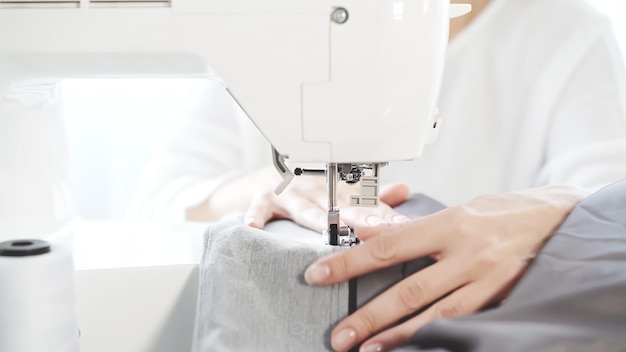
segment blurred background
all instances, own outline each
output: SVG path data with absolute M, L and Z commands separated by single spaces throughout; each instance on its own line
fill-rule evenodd
M 158 146 L 166 142 L 182 119 L 178 107 L 185 103 L 192 86 L 189 80 L 181 79 L 75 79 L 63 81 L 63 92 L 67 134 L 69 141 L 72 193 L 76 213 L 84 219 L 107 220 L 120 220 L 125 218 L 126 209 L 146 167 Z M 611 20 L 617 38 L 622 48 L 622 53 L 626 52 L 626 0 L 587 0 Z

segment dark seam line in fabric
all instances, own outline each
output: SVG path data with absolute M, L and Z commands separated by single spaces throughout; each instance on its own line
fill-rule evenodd
M 350 314 L 354 313 L 357 309 L 357 278 L 354 278 L 349 280 L 349 295 L 348 310 L 348 314 Z
M 358 287 L 357 282 L 357 278 L 354 278 L 349 280 L 348 287 L 349 290 L 348 315 L 350 315 L 357 311 L 357 291 Z M 358 344 L 352 348 L 349 352 L 358 352 L 360 348 L 360 344 Z

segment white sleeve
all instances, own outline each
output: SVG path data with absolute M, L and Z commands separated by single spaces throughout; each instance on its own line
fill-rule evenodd
M 626 177 L 626 73 L 624 69 L 624 63 L 613 35 L 608 28 L 605 32 L 582 58 L 567 81 L 554 111 L 554 117 L 547 141 L 547 149 L 545 162 L 539 173 L 537 183 L 541 184 L 562 183 L 575 185 L 593 191 L 605 185 Z
M 192 85 L 191 90 L 195 96 L 192 101 L 196 103 L 183 107 L 179 121 L 169 140 L 163 141 L 153 158 L 128 209 L 128 216 L 136 219 L 172 222 L 181 222 L 185 220 L 185 213 L 187 208 L 201 203 L 219 186 L 234 177 L 240 172 L 242 156 L 240 119 L 246 118 L 219 81 L 199 80 Z

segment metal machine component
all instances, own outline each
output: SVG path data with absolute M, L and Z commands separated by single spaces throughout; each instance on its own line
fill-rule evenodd
M 292 179 L 293 179 L 294 175 L 291 171 L 287 166 L 285 160 L 286 156 L 280 155 L 276 149 L 272 147 L 272 157 L 274 166 L 281 176 L 283 180 L 276 188 L 274 192 L 278 195 L 288 186 Z
M 332 13 L 331 14 L 331 20 L 336 23 L 338 24 L 342 24 L 348 21 L 349 15 L 348 11 L 344 8 L 340 7 L 335 9 L 334 9 Z
M 340 216 L 337 200 L 337 193 L 338 177 L 340 174 L 337 163 L 328 163 L 326 172 L 328 191 L 328 225 L 327 229 L 324 233 L 326 238 L 326 243 L 335 246 L 352 246 L 359 243 L 359 241 L 352 229 L 345 225 L 341 225 Z
M 325 170 L 309 169 L 296 168 L 295 170 L 294 168 L 294 174 L 297 176 L 303 175 L 318 176 L 324 176 L 326 171 Z
M 353 230 L 348 226 L 341 224 L 340 214 L 337 196 L 337 187 L 341 181 L 349 184 L 353 184 L 361 182 L 359 194 L 350 196 L 350 206 L 378 206 L 378 178 L 380 171 L 380 167 L 387 163 L 360 164 L 342 163 L 343 164 L 332 163 L 328 163 L 326 170 L 320 170 L 296 168 L 293 173 L 289 172 L 290 177 L 285 175 L 286 166 L 278 169 L 283 177 L 283 183 L 277 188 L 284 189 L 283 184 L 290 181 L 293 176 L 308 175 L 317 176 L 325 174 L 326 176 L 328 201 L 328 227 L 324 232 L 326 244 L 337 246 L 352 246 L 360 242 Z M 274 150 L 275 160 L 284 161 Z M 278 165 L 285 165 L 278 162 Z
M 359 240 L 354 232 L 349 226 L 341 224 L 340 213 L 337 194 L 337 188 L 340 182 L 345 182 L 348 184 L 354 184 L 361 182 L 360 192 L 356 195 L 352 195 L 350 201 L 350 206 L 376 206 L 378 203 L 378 178 L 380 167 L 387 163 L 364 164 L 338 163 L 328 163 L 326 170 L 306 169 L 296 168 L 293 173 L 289 172 L 291 178 L 285 175 L 283 172 L 285 168 L 278 169 L 283 176 L 283 183 L 277 188 L 284 189 L 282 185 L 290 180 L 295 175 L 326 176 L 328 201 L 328 226 L 324 234 L 326 244 L 337 246 L 352 246 L 359 243 Z M 276 160 L 285 160 L 279 156 Z
M 375 164 L 367 165 L 356 168 L 360 181 L 360 191 L 358 195 L 351 196 L 350 201 L 350 206 L 377 206 L 379 202 L 378 196 L 379 194 L 379 177 L 381 164 L 377 163 Z M 370 175 L 366 175 L 363 171 L 364 167 L 372 171 Z M 353 171 L 347 175 L 352 175 Z

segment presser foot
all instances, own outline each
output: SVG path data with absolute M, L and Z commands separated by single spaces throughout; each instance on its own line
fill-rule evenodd
M 328 230 L 324 231 L 323 233 L 325 240 L 325 244 L 329 245 L 346 247 L 350 247 L 358 244 L 360 241 L 352 229 L 348 226 L 344 225 L 336 226 L 336 224 L 331 224 Z

